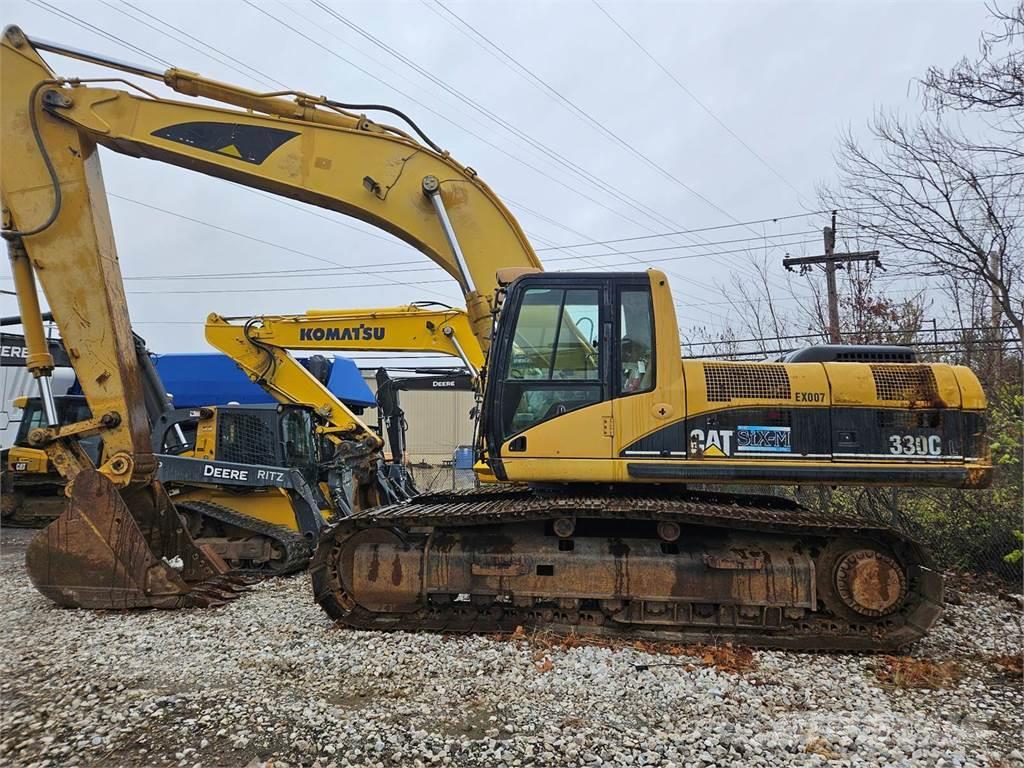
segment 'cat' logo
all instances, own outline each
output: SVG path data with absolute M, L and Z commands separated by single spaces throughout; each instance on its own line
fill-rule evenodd
M 735 430 L 709 430 L 693 429 L 690 434 L 690 443 L 691 453 L 700 454 L 712 457 L 718 457 L 731 456 L 732 450 L 732 438 Z

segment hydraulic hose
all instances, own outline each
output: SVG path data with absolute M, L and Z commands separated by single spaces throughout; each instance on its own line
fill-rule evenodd
M 49 217 L 41 224 L 30 230 L 3 229 L 0 234 L 4 239 L 11 239 L 39 234 L 51 226 L 59 214 L 62 204 L 62 193 L 59 180 L 51 159 L 40 134 L 35 106 L 37 94 L 43 86 L 59 84 L 58 80 L 43 80 L 36 84 L 30 93 L 28 111 L 31 130 L 38 149 L 50 177 L 54 193 L 54 203 Z

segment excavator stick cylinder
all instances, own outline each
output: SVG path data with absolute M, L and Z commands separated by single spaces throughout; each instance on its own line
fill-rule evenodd
M 77 473 L 69 487 L 69 504 L 62 514 L 30 542 L 25 560 L 30 581 L 43 594 L 60 606 L 107 610 L 150 608 L 210 607 L 229 600 L 240 586 L 228 573 L 228 566 L 213 551 L 196 545 L 181 522 L 162 485 L 158 483 L 118 490 L 108 478 L 92 468 Z

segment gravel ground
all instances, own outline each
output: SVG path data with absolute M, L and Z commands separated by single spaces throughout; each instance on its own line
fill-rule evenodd
M 963 606 L 951 606 L 939 626 L 911 652 L 922 659 L 955 660 L 964 674 L 952 688 L 907 690 L 880 684 L 875 672 L 884 659 L 872 656 L 755 652 L 753 668 L 737 674 L 703 666 L 700 659 L 594 647 L 555 648 L 487 638 L 357 632 L 335 629 L 312 601 L 304 575 L 262 584 L 241 600 L 219 610 L 104 614 L 56 609 L 32 589 L 23 571 L 23 550 L 31 531 L 4 531 L 0 573 L 4 650 L 0 673 L 0 764 L 15 766 L 341 766 L 856 765 L 1023 766 L 1024 684 L 989 660 L 990 655 L 1021 653 L 1022 633 L 1020 606 L 991 594 L 963 593 Z M 639 672 L 637 664 L 663 664 Z

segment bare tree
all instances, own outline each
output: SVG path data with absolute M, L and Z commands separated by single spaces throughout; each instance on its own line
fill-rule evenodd
M 875 238 L 889 262 L 909 274 L 938 278 L 947 283 L 983 281 L 1006 321 L 1013 326 L 1019 350 L 1024 331 L 1024 134 L 1021 130 L 1024 117 L 1024 50 L 1024 5 L 1021 1 L 1010 12 L 992 11 L 1003 30 L 983 36 L 979 59 L 962 61 L 947 72 L 933 67 L 922 82 L 927 113 L 917 121 L 881 111 L 870 124 L 872 142 L 865 146 L 849 133 L 842 138 L 837 154 L 840 182 L 820 192 L 825 206 L 843 209 L 848 224 Z M 963 111 L 963 120 L 946 121 L 944 111 Z
M 979 147 L 936 120 L 913 126 L 893 115 L 879 114 L 870 127 L 879 149 L 870 152 L 849 134 L 843 138 L 837 158 L 841 180 L 836 188 L 822 191 L 827 206 L 843 208 L 851 225 L 876 237 L 888 261 L 910 274 L 956 280 L 983 279 L 1019 339 L 1024 335 L 1024 206 L 1024 166 Z
M 1024 129 L 1020 119 L 1024 104 L 1024 51 L 1018 45 L 1024 36 L 1024 2 L 1018 2 L 1008 11 L 1001 10 L 997 5 L 989 6 L 990 14 L 1001 28 L 995 32 L 982 33 L 978 57 L 972 60 L 966 57 L 948 70 L 932 66 L 921 81 L 926 105 L 938 111 L 945 109 L 1007 114 L 1008 120 L 999 127 L 1020 134 Z M 1023 147 L 1010 146 L 1005 149 L 1020 156 Z

